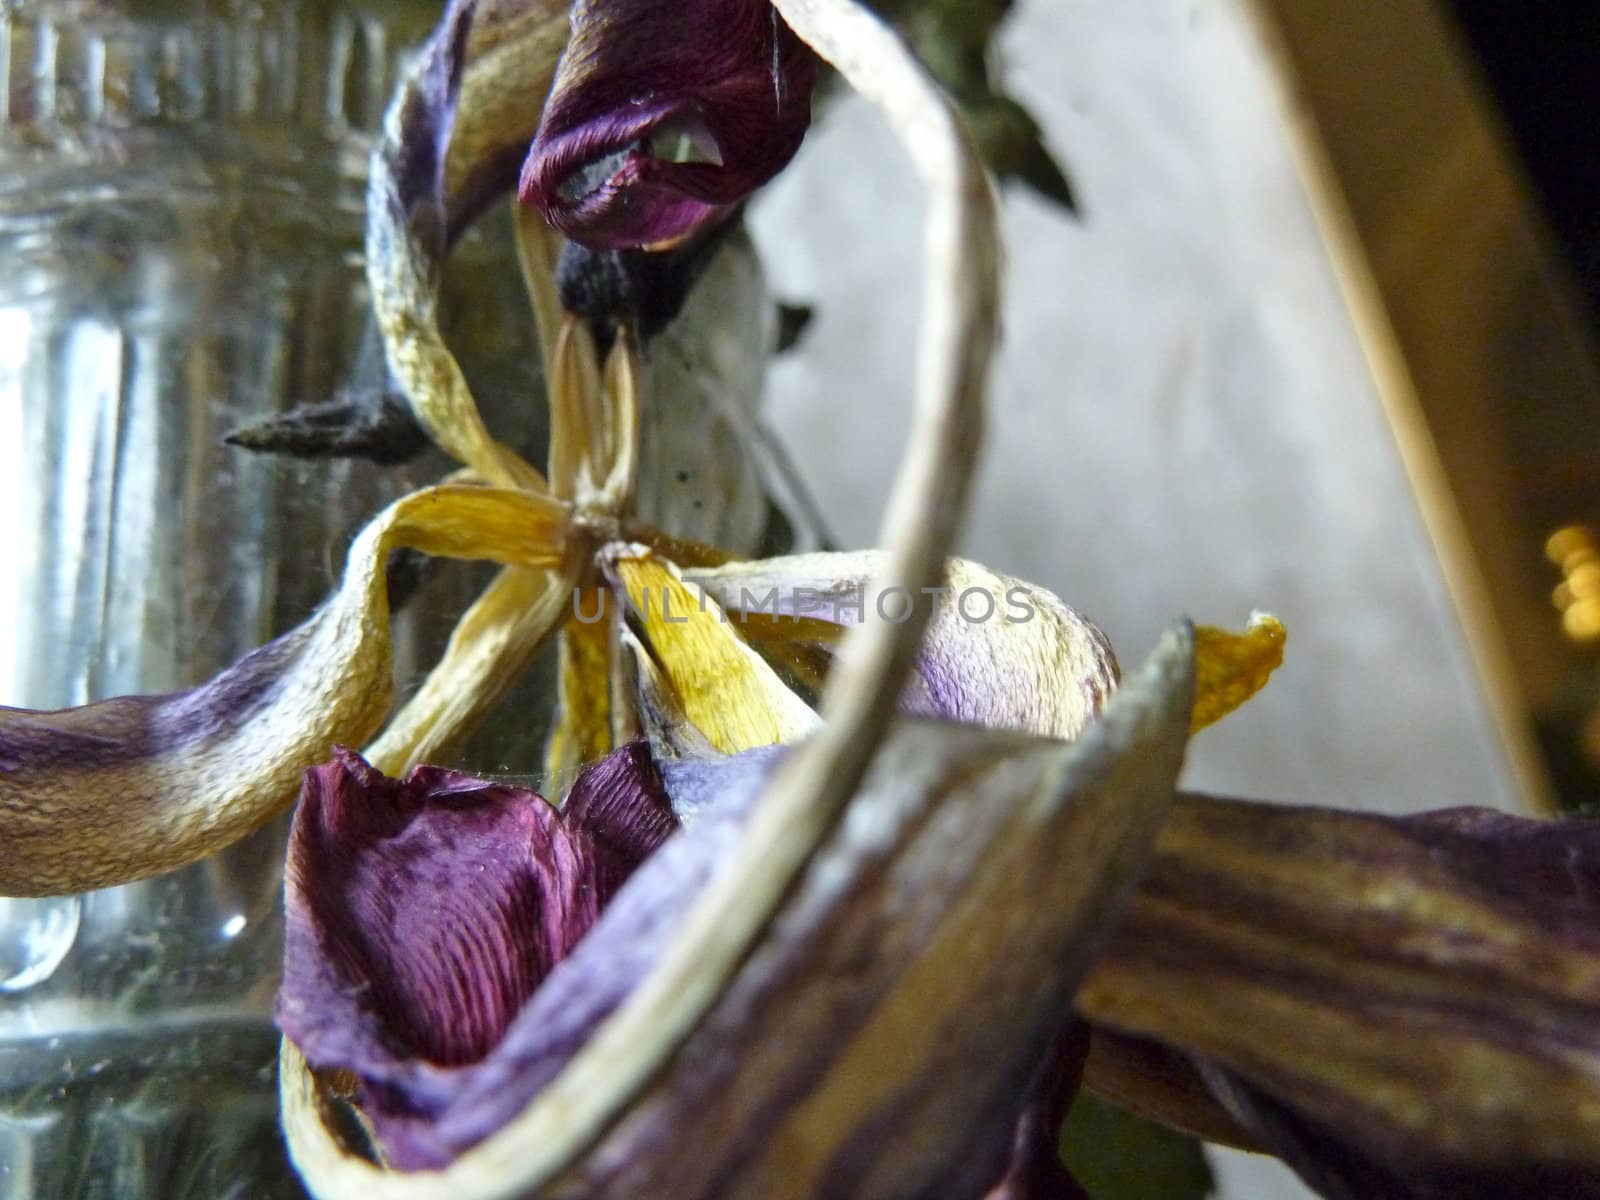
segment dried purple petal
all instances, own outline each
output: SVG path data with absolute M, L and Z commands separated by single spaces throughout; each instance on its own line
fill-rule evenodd
M 963 559 L 951 559 L 917 658 L 916 669 L 901 699 L 901 710 L 945 719 L 1062 738 L 1075 737 L 1094 717 L 1118 683 L 1118 664 L 1102 631 L 1051 593 Z M 857 625 L 874 614 L 886 621 L 904 620 L 913 598 L 873 583 L 883 577 L 886 559 L 880 551 L 808 554 L 685 571 L 684 578 L 708 591 L 760 649 L 778 635 L 804 640 L 806 628 Z
M 399 88 L 375 149 L 372 171 L 376 184 L 368 203 L 386 210 L 396 233 L 413 221 L 420 222 L 411 230 L 435 257 L 516 183 L 519 167 L 538 128 L 541 109 L 569 31 L 566 0 L 451 0 Z
M 386 232 L 390 237 L 368 248 L 369 255 L 378 250 L 398 256 L 389 239 L 403 232 L 415 237 L 433 266 L 442 260 L 449 237 L 446 197 L 446 157 L 455 120 L 468 43 L 476 7 L 474 0 L 454 0 L 432 35 L 408 84 L 398 94 L 395 108 L 372 164 L 373 177 L 369 193 L 369 232 Z
M 790 749 L 662 767 L 668 792 L 698 816 L 633 874 L 584 940 L 552 972 L 481 1063 L 408 1084 L 407 1099 L 432 1103 L 403 1129 L 391 1118 L 382 1129 L 391 1167 L 447 1167 L 441 1182 L 465 1195 L 549 1195 L 601 1200 L 656 1196 L 983 1197 L 1006 1179 L 1015 1154 L 1041 1148 L 1038 1124 L 1018 1142 L 1018 1127 L 1080 977 L 1113 925 L 1170 800 L 1193 705 L 1193 636 L 1179 628 L 1082 737 L 1070 742 L 912 719 L 897 722 L 848 811 L 824 833 L 777 911 L 691 1029 L 644 1027 L 599 1074 L 584 1067 L 694 925 L 772 811 L 774 763 L 804 751 Z M 358 1163 L 331 1142 L 305 1061 L 334 1066 L 310 1046 L 285 1044 L 284 1118 L 297 1164 L 319 1195 L 400 1195 L 431 1181 L 398 1178 Z M 529 1126 L 541 1108 L 569 1114 L 571 1093 L 631 1076 L 654 1037 L 674 1044 L 660 1067 L 634 1075 L 626 1105 L 552 1173 Z
M 896 1196 L 982 1197 L 1005 1178 L 1029 1092 L 1061 1030 L 1064 998 L 1101 943 L 1163 811 L 1186 737 L 1193 696 L 1192 639 L 1176 632 L 1078 740 L 1067 743 L 974 727 L 904 719 L 894 725 L 849 810 L 812 857 L 778 916 L 663 1071 L 652 1078 L 601 1142 L 570 1167 L 552 1193 L 596 1200 L 642 1196 L 809 1196 L 857 1200 Z M 643 870 L 700 833 L 698 828 L 668 847 Z
M 470 63 L 474 50 L 487 54 L 482 38 L 473 38 L 480 6 L 497 36 L 519 25 L 498 25 L 496 19 L 522 18 L 524 33 L 548 28 L 550 4 L 526 2 L 479 6 L 474 0 L 453 0 L 420 56 L 412 62 L 401 80 L 370 162 L 367 199 L 366 270 L 378 331 L 382 335 L 392 386 L 405 398 L 417 423 L 440 448 L 493 484 L 523 490 L 543 490 L 539 474 L 489 434 L 458 362 L 445 342 L 438 324 L 438 287 L 445 257 L 471 199 L 456 192 L 463 181 L 451 179 L 451 149 L 472 158 L 489 152 L 481 140 L 497 131 L 486 127 L 463 128 L 462 103 L 484 95 L 467 91 L 475 65 L 480 82 L 487 63 Z M 538 76 L 536 39 L 526 46 L 532 74 Z M 512 71 L 507 84 L 524 83 L 526 72 Z
M 290 741 L 286 710 L 312 729 L 330 728 L 343 736 L 365 736 L 381 717 L 385 697 L 374 692 L 358 712 L 326 713 L 306 704 L 305 681 L 334 671 L 317 657 L 327 646 L 316 637 L 321 615 L 244 657 L 201 686 L 168 694 L 115 697 L 82 707 L 52 711 L 0 708 L 0 896 L 42 895 L 101 887 L 170 870 L 216 850 L 252 830 L 285 806 L 301 766 L 294 758 L 315 743 L 315 734 Z M 270 727 L 279 740 L 263 748 L 256 731 Z M 233 768 L 218 779 L 217 762 Z
M 551 1080 L 654 965 L 718 863 L 731 853 L 781 750 L 768 748 L 736 756 L 692 763 L 661 763 L 662 776 L 675 810 L 692 813 L 692 835 L 672 839 L 649 858 L 610 903 L 591 932 L 548 977 L 510 1027 L 492 1055 L 450 1081 L 448 1101 L 431 1123 L 406 1130 L 401 1165 L 441 1166 L 505 1125 Z
M 397 1163 L 413 1160 L 406 1135 L 419 1121 L 425 1127 L 440 1115 L 470 1069 L 492 1054 L 541 982 L 578 944 L 634 868 L 677 828 L 647 750 L 635 742 L 579 775 L 565 809 L 559 812 L 532 791 L 425 766 L 403 781 L 389 779 L 348 750 L 307 774 L 291 840 L 287 892 L 288 929 L 279 1021 L 315 1063 L 354 1071 L 361 1083 L 363 1107 Z
M 717 219 L 784 167 L 799 147 L 809 122 L 816 61 L 765 0 L 580 0 L 573 8 L 571 37 L 522 176 L 520 195 L 570 238 L 596 248 L 619 249 L 676 242 Z
M 1129 918 L 1077 998 L 1078 1010 L 1097 1024 L 1156 1043 L 1190 1060 L 1211 1092 L 1248 1132 L 1286 1160 L 1326 1196 L 1344 1197 L 1600 1196 L 1600 825 L 1586 822 L 1539 822 L 1471 809 L 1400 818 L 1186 797 L 1176 807 Z
M 569 38 L 569 0 L 452 0 L 439 26 L 448 29 L 460 9 L 471 8 L 471 29 L 464 47 L 459 90 L 446 151 L 442 201 L 448 217 L 451 241 L 516 185 L 520 168 L 537 128 L 558 60 Z

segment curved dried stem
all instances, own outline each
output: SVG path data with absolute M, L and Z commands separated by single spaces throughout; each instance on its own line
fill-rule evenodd
M 511 205 L 514 239 L 524 285 L 527 290 L 539 337 L 542 364 L 547 381 L 551 376 L 556 344 L 565 316 L 555 281 L 555 270 L 562 239 L 535 208 L 512 200 Z

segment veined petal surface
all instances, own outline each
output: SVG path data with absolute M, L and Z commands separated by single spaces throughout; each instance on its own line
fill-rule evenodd
M 586 245 L 613 249 L 674 243 L 719 218 L 789 162 L 807 130 L 817 61 L 765 0 L 579 0 L 573 7 L 572 32 L 521 179 L 521 199 L 537 206 L 554 226 Z
M 900 702 L 904 710 L 964 722 L 1067 739 L 1081 732 L 1117 685 L 1118 667 L 1110 645 L 1098 628 L 1049 592 L 963 559 L 951 559 L 918 657 L 914 681 Z M 849 626 L 868 618 L 897 621 L 921 598 L 875 588 L 886 561 L 881 551 L 812 554 L 685 571 L 685 579 L 705 589 L 728 612 L 735 627 L 764 615 L 780 617 L 772 626 L 781 633 L 784 618 Z
M 588 933 L 623 882 L 678 828 L 646 747 L 635 742 L 582 772 L 560 812 L 533 791 L 430 767 L 419 767 L 402 781 L 385 777 L 348 750 L 307 774 L 290 843 L 285 970 L 277 1017 L 285 1031 L 317 1065 L 352 1071 L 359 1081 L 362 1108 L 392 1162 L 404 1168 L 447 1162 L 436 1128 L 486 1069 L 491 1072 L 511 1029 L 543 981 Z
M 1186 1057 L 1240 1125 L 1329 1197 L 1467 1198 L 1600 1195 L 1600 823 L 1535 821 L 1472 808 L 1401 818 L 1186 796 L 1176 806 L 1130 914 L 1077 998 L 1078 1010 L 1099 1025 L 1158 1044 Z

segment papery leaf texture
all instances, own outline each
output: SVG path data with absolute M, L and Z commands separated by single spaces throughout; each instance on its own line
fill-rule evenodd
M 1193 1063 L 1205 1084 L 1241 1125 L 1327 1196 L 1429 1198 L 1600 1195 L 1600 825 L 1582 821 L 1540 821 L 1472 808 L 1398 817 L 1187 796 L 1180 799 L 1128 918 L 1077 998 L 1078 1010 L 1100 1025 L 1165 1046 Z

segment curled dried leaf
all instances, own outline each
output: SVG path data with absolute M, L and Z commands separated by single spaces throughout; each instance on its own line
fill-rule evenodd
M 1600 828 L 1581 822 L 1540 822 L 1474 809 L 1401 818 L 1185 796 L 1179 800 L 1129 917 L 1078 997 L 1079 1011 L 1100 1025 L 1159 1045 L 1192 1061 L 1209 1090 L 1254 1139 L 1282 1156 L 1325 1195 L 1421 1197 L 1594 1195 L 1600 1183 Z
M 419 492 L 394 503 L 366 528 L 351 547 L 341 587 L 307 622 L 244 658 L 196 689 L 166 695 L 121 697 L 54 712 L 0 709 L 0 895 L 28 895 L 80 891 L 159 874 L 211 854 L 258 827 L 290 803 L 301 770 L 325 757 L 334 742 L 358 742 L 371 734 L 390 708 L 391 670 L 385 567 L 390 551 L 406 546 L 436 555 L 543 566 L 559 563 L 566 508 L 530 494 L 445 485 Z

